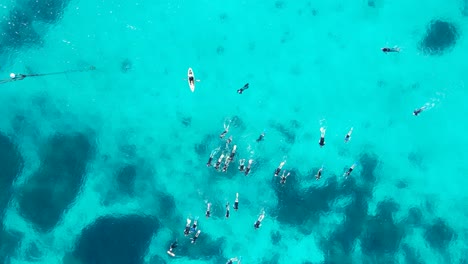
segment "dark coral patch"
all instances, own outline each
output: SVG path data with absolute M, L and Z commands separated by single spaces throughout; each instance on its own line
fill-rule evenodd
M 46 231 L 55 226 L 60 219 L 62 214 L 74 200 L 78 193 L 84 177 L 87 163 L 93 156 L 94 152 L 94 148 L 87 136 L 83 134 L 66 135 L 58 134 L 52 137 L 42 149 L 40 154 L 41 158 L 41 167 L 31 177 L 22 188 L 19 197 L 19 205 L 22 215 L 34 223 L 41 230 Z
M 424 237 L 428 242 L 430 246 L 436 249 L 442 250 L 446 248 L 454 238 L 455 240 L 457 236 L 453 229 L 449 226 L 447 224 L 444 220 L 439 218 L 432 224 L 425 228 Z
M 10 192 L 12 184 L 17 175 L 20 173 L 23 167 L 23 159 L 19 151 L 17 146 L 6 136 L 0 133 L 0 166 L 1 170 L 0 175 L 0 222 L 1 222 L 3 211 L 8 202 L 11 192 Z
M 449 22 L 444 21 L 440 20 L 432 20 L 427 28 L 426 34 L 421 41 L 419 45 L 420 50 L 429 55 L 442 55 L 446 51 L 452 48 L 456 44 L 459 34 L 456 26 Z
M 64 8 L 65 8 L 69 1 L 70 0 L 30 0 L 28 4 L 29 9 L 33 12 L 33 16 L 35 20 L 39 20 L 48 23 L 54 23 L 63 16 Z
M 121 217 L 105 217 L 97 219 L 92 225 L 83 230 L 76 247 L 73 253 L 74 257 L 85 263 L 108 264 L 137 264 L 144 263 L 144 257 L 150 243 L 153 235 L 159 228 L 159 222 L 155 218 L 136 215 Z

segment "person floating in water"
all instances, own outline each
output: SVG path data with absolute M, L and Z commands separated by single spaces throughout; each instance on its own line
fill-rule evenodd
M 315 176 L 316 180 L 320 180 L 321 178 L 322 173 L 323 169 L 323 165 L 318 171 L 316 175 Z
M 257 139 L 256 142 L 259 142 L 263 140 L 265 136 L 265 131 L 261 133 Z
M 207 205 L 207 209 L 205 214 L 208 219 L 211 215 L 211 210 L 210 212 L 211 207 L 211 203 L 208 203 Z
M 223 167 L 222 172 L 226 172 L 228 168 L 231 161 L 228 155 L 226 155 L 225 158 L 224 166 Z
M 422 112 L 425 110 L 426 110 L 426 106 L 423 106 L 419 108 L 414 110 L 413 113 L 413 115 L 417 116 Z
M 234 208 L 235 211 L 239 210 L 238 209 L 239 199 L 239 195 L 240 194 L 236 193 L 236 197 L 233 208 Z
M 344 173 L 344 177 L 347 178 L 349 175 L 350 177 L 351 172 L 352 172 L 356 165 L 356 163 L 355 163 Z
M 255 223 L 254 224 L 254 228 L 256 229 L 260 228 L 262 222 L 265 216 L 265 212 L 263 210 L 262 212 Z
M 286 161 L 282 161 L 276 169 L 275 168 L 274 174 L 275 178 L 277 176 L 279 176 L 279 174 L 281 171 L 283 166 L 285 165 Z
M 168 251 L 167 250 L 167 254 L 171 255 L 173 258 L 175 255 L 175 253 L 173 252 L 176 247 L 177 249 L 177 240 L 173 242 L 172 242 Z
M 325 144 L 325 135 L 326 129 L 323 127 L 320 128 L 321 136 L 319 142 L 320 147 L 323 147 Z
M 346 133 L 345 140 L 344 138 L 345 143 L 349 142 L 349 141 L 351 137 L 351 135 L 353 131 L 353 127 L 351 127 L 351 128 L 347 134 Z
M 280 183 L 284 185 L 288 176 L 290 176 L 290 172 L 289 171 L 286 175 L 286 171 L 283 171 L 283 173 L 280 180 Z
M 196 241 L 198 238 L 201 232 L 201 230 L 198 230 L 194 236 L 195 237 L 191 238 L 191 243 L 194 244 L 196 243 Z
M 400 48 L 396 46 L 392 48 L 388 47 L 384 47 L 380 49 L 385 53 L 396 52 L 396 53 L 400 52 Z
M 229 218 L 230 214 L 230 205 L 228 201 L 226 204 L 226 215 L 225 213 L 226 218 Z
M 245 164 L 244 166 L 245 163 L 245 159 L 240 159 L 239 162 L 239 171 L 243 172 L 245 168 Z
M 253 161 L 252 159 L 249 159 L 247 167 L 245 170 L 245 174 L 246 176 L 250 173 L 251 169 L 251 168 Z
M 186 226 L 184 230 L 184 235 L 186 236 L 190 233 L 191 229 L 191 221 L 188 217 L 187 220 Z
M 194 232 L 198 230 L 197 229 L 198 218 L 194 218 L 196 219 L 194 220 L 192 225 L 190 229 L 190 232 Z
M 244 90 L 248 89 L 249 87 L 249 83 L 246 83 L 243 87 L 237 90 L 238 95 L 239 94 L 242 94 Z
M 229 131 L 230 124 L 228 123 L 224 123 L 224 130 L 219 136 L 222 140 L 224 137 Z
M 10 73 L 10 77 L 11 79 L 16 81 L 17 80 L 22 80 L 27 77 L 27 75 L 21 74 Z

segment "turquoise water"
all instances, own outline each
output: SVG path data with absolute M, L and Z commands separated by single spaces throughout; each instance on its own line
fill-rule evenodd
M 0 74 L 6 81 L 11 72 L 28 74 L 87 69 L 92 65 L 96 70 L 36 77 L 1 84 L 0 111 L 0 205 L 2 209 L 0 237 L 0 262 L 5 263 L 126 264 L 155 263 L 225 263 L 230 258 L 242 255 L 242 263 L 466 263 L 467 179 L 466 95 L 468 3 L 464 1 L 294 1 L 113 1 L 5 0 L 0 3 Z M 226 174 L 205 165 L 212 150 L 223 146 L 230 135 L 238 151 Z M 198 218 L 201 234 L 195 245 L 183 233 L 187 218 Z M 283 170 L 291 172 L 284 186 L 272 175 L 277 165 L 285 159 Z M 253 159 L 252 172 L 247 176 L 237 170 L 239 160 Z M 193 68 L 197 81 L 195 93 L 191 93 L 185 79 L 189 67 Z M 320 127 L 326 127 L 326 146 L 319 148 Z M 174 259 L 165 253 L 176 238 L 178 243 Z M 399 46 L 402 52 L 385 54 L 379 48 Z M 253 224 L 263 210 L 266 217 L 257 231 Z M 218 138 L 226 122 L 231 126 L 225 139 Z M 359 164 L 347 179 L 342 175 L 353 163 Z M 212 217 L 205 218 L 206 203 L 212 203 Z M 354 131 L 348 144 L 342 140 L 352 126 Z M 239 193 L 239 211 L 233 211 L 235 194 Z M 425 105 L 428 109 L 413 117 L 412 111 Z M 224 218 L 227 201 L 232 206 L 229 219 Z M 323 176 L 318 182 L 313 175 L 323 166 Z M 251 85 L 242 95 L 236 93 L 246 82 Z M 438 29 L 429 26 L 435 20 L 442 21 Z M 264 130 L 267 134 L 262 142 L 255 141 Z

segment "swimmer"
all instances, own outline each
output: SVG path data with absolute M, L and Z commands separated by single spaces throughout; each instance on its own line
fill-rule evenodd
M 237 145 L 234 145 L 230 155 L 229 156 L 230 161 L 231 161 L 233 160 L 236 153 L 237 147 Z
M 227 261 L 226 264 L 234 264 L 232 263 L 237 262 L 239 264 L 239 260 L 240 261 L 237 257 L 233 258 L 232 258 Z
M 351 137 L 351 135 L 353 131 L 353 126 L 346 135 L 344 140 L 346 144 L 348 141 L 349 143 L 349 141 Z
M 184 235 L 187 236 L 190 232 L 191 227 L 190 223 L 191 225 L 191 221 L 188 217 L 187 220 L 186 226 L 184 230 Z
M 355 167 L 356 165 L 356 163 L 355 163 L 343 174 L 345 175 L 343 176 L 347 178 L 351 173 Z
M 287 178 L 290 174 L 290 173 L 289 171 L 286 175 L 286 171 L 284 171 L 282 176 L 281 177 L 280 183 L 283 184 L 285 184 Z
M 320 148 L 321 146 L 322 148 L 325 144 L 325 135 L 326 129 L 323 127 L 320 128 L 321 133 L 321 137 L 319 141 Z
M 219 136 L 222 140 L 224 137 L 229 131 L 230 124 L 226 124 L 225 122 L 224 126 L 224 130 Z
M 413 111 L 413 115 L 418 116 L 422 111 L 426 110 L 426 106 L 422 106 L 424 107 L 421 107 Z
M 209 159 L 206 165 L 208 166 L 206 167 L 210 167 L 211 165 L 211 163 L 214 157 L 219 150 L 219 148 L 218 148 L 214 150 L 213 150 L 210 155 Z
M 274 175 L 275 177 L 280 175 L 278 174 L 280 173 L 283 166 L 285 165 L 286 161 L 282 161 L 279 165 L 275 170 Z
M 167 250 L 167 254 L 171 255 L 173 258 L 175 255 L 173 252 L 173 251 L 176 247 L 177 249 L 177 240 L 173 242 L 172 242 L 168 251 Z
M 195 232 L 197 229 L 198 218 L 197 218 L 193 221 L 192 228 L 191 226 L 190 232 Z
M 229 147 L 229 145 L 232 141 L 232 136 L 230 136 L 226 141 L 226 149 L 230 148 Z
M 237 212 L 238 208 L 239 198 L 238 200 L 239 195 L 240 194 L 236 193 L 236 197 L 235 202 L 233 207 L 235 211 L 236 210 Z
M 226 207 L 226 216 L 225 214 L 226 218 L 229 218 L 230 214 L 230 207 L 229 202 L 227 202 Z
M 392 48 L 386 47 L 380 49 L 385 53 L 394 52 L 398 52 L 396 53 L 400 52 L 400 48 L 396 46 Z
M 258 138 L 257 138 L 256 142 L 258 142 L 262 141 L 265 136 L 265 132 L 262 132 Z
M 205 214 L 208 219 L 211 215 L 210 208 L 211 210 L 211 203 L 208 203 L 207 205 L 207 209 Z
M 318 171 L 316 175 L 315 176 L 316 180 L 320 180 L 321 178 L 322 173 L 323 169 L 323 165 Z
M 265 212 L 263 210 L 262 212 L 258 218 L 254 225 L 255 230 L 256 229 L 260 228 L 261 224 L 261 223 L 263 220 L 265 216 Z
M 245 159 L 241 159 L 240 161 L 239 159 L 239 171 L 243 172 L 245 168 L 244 162 L 245 164 Z
M 193 238 L 191 238 L 191 243 L 194 244 L 196 243 L 196 241 L 198 238 L 201 232 L 201 230 L 198 230 L 196 234 L 195 234 Z
M 226 172 L 229 166 L 230 162 L 231 161 L 229 156 L 226 155 L 225 158 L 226 156 L 224 164 L 222 171 L 222 172 Z
M 252 162 L 253 164 L 253 160 L 251 159 L 249 159 L 247 167 L 245 170 L 245 174 L 246 176 L 250 173 Z
M 239 94 L 242 94 L 244 90 L 248 89 L 249 87 L 249 83 L 246 83 L 243 87 L 237 90 L 238 95 Z
M 224 156 L 223 152 L 217 161 L 214 167 L 217 171 L 218 170 L 224 157 Z

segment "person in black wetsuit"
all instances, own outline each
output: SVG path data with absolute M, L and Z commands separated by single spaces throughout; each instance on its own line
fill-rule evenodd
M 323 127 L 320 128 L 321 134 L 321 136 L 319 142 L 320 147 L 323 147 L 325 144 L 325 135 L 326 129 Z
M 196 243 L 196 241 L 198 238 L 201 232 L 201 230 L 198 230 L 196 234 L 195 234 L 193 238 L 191 238 L 191 243 L 194 244 Z
M 413 111 L 413 115 L 418 116 L 421 112 L 425 110 L 426 108 L 424 105 L 423 107 L 416 109 Z
M 396 46 L 392 48 L 386 47 L 380 49 L 385 53 L 394 52 L 400 52 L 400 48 Z
M 211 207 L 211 203 L 208 203 L 207 205 L 207 209 L 205 214 L 208 219 L 211 215 L 211 210 L 210 212 Z
M 168 251 L 166 252 L 173 257 L 175 256 L 174 252 L 173 251 L 176 247 L 177 249 L 177 240 L 173 242 L 172 242 Z
M 280 183 L 284 185 L 288 176 L 290 176 L 290 172 L 289 171 L 286 175 L 286 171 L 283 171 L 283 173 L 281 177 Z
M 245 174 L 246 176 L 250 173 L 251 169 L 251 168 L 253 161 L 252 159 L 249 159 L 248 164 L 245 170 Z
M 316 180 L 320 180 L 321 178 L 322 173 L 323 169 L 323 165 L 318 171 L 316 175 L 315 176 Z
M 227 202 L 226 207 L 226 216 L 225 214 L 226 218 L 229 218 L 230 214 L 230 206 L 229 202 Z
M 256 229 L 260 228 L 261 224 L 261 223 L 263 220 L 265 216 L 265 212 L 263 210 L 262 212 L 255 223 L 254 224 L 254 228 Z
M 245 159 L 240 159 L 239 162 L 239 171 L 243 172 L 245 168 L 245 164 L 244 166 L 245 163 Z
M 238 209 L 238 205 L 239 201 L 238 197 L 239 195 L 240 194 L 236 193 L 236 197 L 233 208 L 237 211 Z
M 248 89 L 249 87 L 249 83 L 246 83 L 243 87 L 237 90 L 238 95 L 239 94 L 242 94 L 244 90 Z
M 281 171 L 283 166 L 285 165 L 286 161 L 282 161 L 276 169 L 275 168 L 274 174 L 275 178 L 277 176 L 279 176 L 279 174 Z
M 190 233 L 191 229 L 191 221 L 188 217 L 187 220 L 186 226 L 184 230 L 184 235 L 186 236 Z

